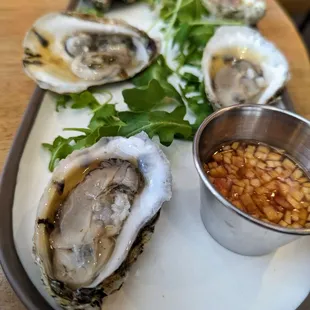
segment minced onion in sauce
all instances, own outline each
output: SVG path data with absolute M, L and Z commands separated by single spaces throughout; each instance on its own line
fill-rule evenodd
M 258 143 L 248 143 L 244 141 L 237 141 L 223 146 L 217 151 L 212 156 L 204 165 L 204 169 L 207 174 L 209 179 L 218 191 L 235 206 L 244 212 L 263 221 L 289 228 L 310 228 L 310 180 L 304 170 L 281 150 L 265 145 Z

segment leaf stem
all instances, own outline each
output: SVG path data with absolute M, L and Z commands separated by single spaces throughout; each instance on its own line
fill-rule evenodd
M 88 134 L 92 131 L 91 130 L 86 128 L 63 128 L 63 131 L 76 131 L 84 133 L 87 135 Z
M 109 98 L 102 104 L 97 107 L 98 108 L 92 109 L 92 111 L 90 112 L 95 113 L 99 110 L 106 104 L 110 103 L 113 98 L 113 96 L 111 92 L 109 91 L 101 91 L 98 93 L 103 94 L 108 94 L 109 96 Z
M 168 18 L 175 13 L 178 13 L 178 11 L 192 2 L 194 0 L 190 0 L 184 3 L 180 6 L 179 10 L 177 10 L 177 8 L 174 10 L 168 13 L 161 18 L 166 19 Z
M 192 26 L 197 26 L 210 25 L 214 26 L 229 25 L 243 25 L 243 23 L 237 21 L 226 19 L 204 19 L 206 20 L 190 22 L 189 25 Z
M 168 39 L 169 36 L 171 31 L 172 30 L 177 19 L 177 16 L 182 4 L 182 1 L 184 0 L 177 0 L 177 2 L 175 10 L 173 13 L 173 14 L 168 25 L 167 31 L 165 35 L 165 39 Z
M 148 129 L 154 127 L 154 124 L 158 127 L 170 125 L 171 126 L 183 128 L 187 128 L 191 126 L 190 125 L 177 123 L 178 122 L 166 121 L 156 121 L 158 122 L 153 122 L 140 127 L 140 128 L 133 130 L 130 132 L 126 134 L 126 136 L 127 138 L 136 134 L 142 131 L 148 132 L 147 131 Z

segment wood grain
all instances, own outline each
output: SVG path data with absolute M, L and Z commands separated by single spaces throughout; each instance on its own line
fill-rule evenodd
M 272 0 L 267 0 L 268 8 L 267 13 L 258 26 L 262 34 L 271 41 L 282 51 L 288 60 L 290 66 L 291 78 L 287 86 L 289 95 L 294 105 L 295 111 L 299 114 L 309 119 L 310 119 L 310 65 L 309 56 L 305 47 L 297 31 L 292 22 L 287 15 L 281 8 L 279 4 Z
M 6 157 L 16 131 L 18 127 L 27 104 L 36 85 L 25 75 L 21 64 L 22 50 L 22 41 L 26 31 L 29 29 L 35 19 L 41 15 L 53 11 L 62 10 L 68 5 L 68 0 L 33 0 L 29 1 L 25 0 L 13 0 L 9 1 L 0 1 L 0 91 L 1 95 L 0 120 L 0 171 L 1 171 Z M 0 266 L 0 310 L 25 310 L 25 308 L 18 299 L 8 283 Z
M 13 138 L 21 120 L 22 115 L 35 86 L 33 82 L 24 74 L 21 63 L 22 51 L 21 45 L 25 33 L 30 27 L 34 20 L 44 13 L 65 9 L 68 0 L 12 0 L 10 1 L 0 1 L 0 91 L 1 95 L 0 122 L 0 167 L 1 171 Z M 310 118 L 310 68 L 309 59 L 304 46 L 291 21 L 274 0 L 268 0 L 268 12 L 264 19 L 260 22 L 259 27 L 263 34 L 275 43 L 284 53 L 288 59 L 291 67 L 292 78 L 288 86 L 289 94 L 295 105 L 296 111 L 301 114 Z M 0 310 L 23 310 L 24 308 L 13 294 L 0 269 Z
M 308 0 L 279 0 L 279 1 L 288 12 L 291 13 L 297 14 L 306 13 L 309 9 L 310 11 L 310 1 Z
M 25 33 L 31 26 L 34 21 L 41 15 L 53 11 L 62 10 L 67 7 L 68 0 L 34 0 L 30 1 L 24 0 L 12 0 L 10 1 L 0 1 L 0 82 L 1 103 L 0 114 L 0 167 L 1 171 L 8 151 L 12 142 L 12 140 L 21 120 L 22 115 L 34 89 L 35 85 L 24 73 L 21 62 L 22 54 L 22 43 Z

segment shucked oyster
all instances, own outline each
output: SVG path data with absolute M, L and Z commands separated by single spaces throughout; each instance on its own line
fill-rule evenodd
M 246 26 L 223 26 L 218 29 L 213 37 L 210 39 L 205 48 L 202 63 L 206 92 L 214 108 L 215 109 L 238 104 L 249 104 L 251 103 L 264 104 L 274 100 L 279 91 L 283 88 L 289 77 L 289 67 L 287 61 L 281 52 L 271 43 L 263 38 L 257 31 Z
M 96 17 L 92 15 L 73 13 L 51 13 L 40 18 L 35 23 L 24 39 L 24 56 L 23 63 L 26 73 L 38 83 L 40 87 L 54 91 L 58 93 L 80 92 L 91 86 L 126 80 L 140 72 L 148 66 L 157 55 L 157 48 L 155 42 L 145 33 L 133 27 L 122 21 Z
M 43 195 L 38 208 L 34 239 L 34 255 L 41 269 L 43 281 L 48 291 L 64 309 L 85 309 L 89 306 L 99 307 L 104 297 L 119 289 L 123 283 L 128 269 L 142 251 L 144 243 L 148 241 L 154 229 L 154 225 L 163 202 L 171 199 L 171 174 L 168 160 L 158 147 L 144 133 L 128 138 L 119 137 L 113 138 L 103 138 L 94 146 L 73 153 L 59 163 Z
M 255 24 L 264 16 L 266 9 L 266 0 L 201 0 L 203 4 L 207 9 L 211 13 L 215 16 L 223 18 L 223 17 L 228 18 L 239 20 L 251 25 Z

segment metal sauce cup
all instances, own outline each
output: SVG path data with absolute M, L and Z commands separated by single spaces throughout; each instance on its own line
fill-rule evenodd
M 310 229 L 291 229 L 266 223 L 243 212 L 234 206 L 219 193 L 207 178 L 202 165 L 213 153 L 222 144 L 239 140 L 252 140 L 270 145 L 284 150 L 309 173 L 310 167 L 310 122 L 303 118 L 292 113 L 269 106 L 253 105 L 239 105 L 222 109 L 205 119 L 199 128 L 194 139 L 193 150 L 194 162 L 200 177 L 201 209 L 201 215 L 203 223 L 210 234 L 216 241 L 226 248 L 239 254 L 253 256 L 265 255 L 286 244 L 304 235 L 310 235 Z

